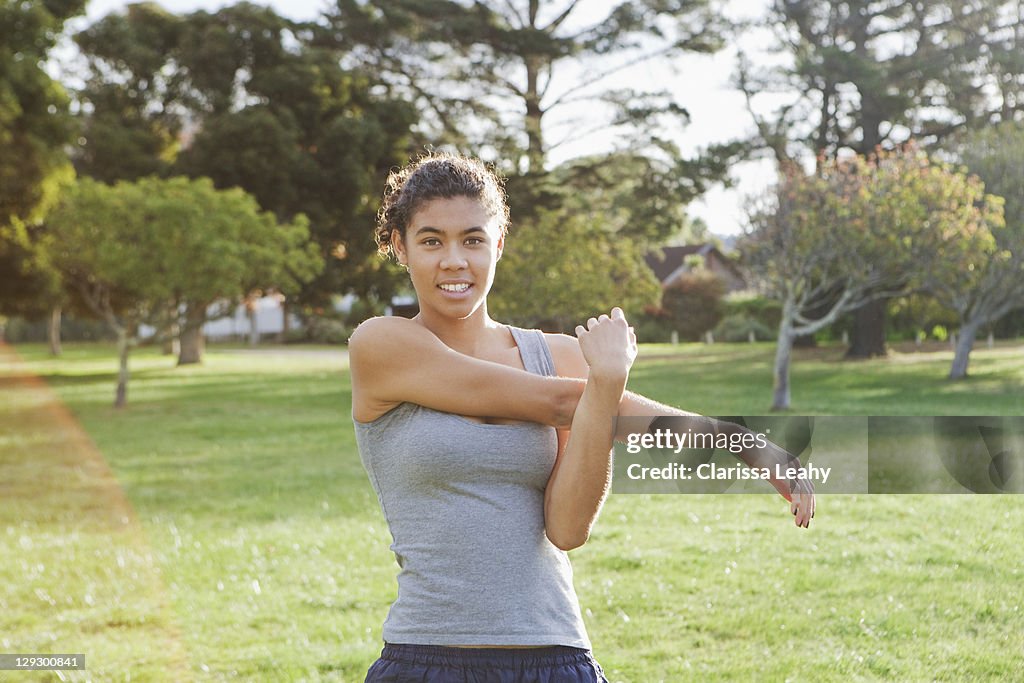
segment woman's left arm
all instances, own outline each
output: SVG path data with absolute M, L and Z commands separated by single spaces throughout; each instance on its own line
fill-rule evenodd
M 745 428 L 732 423 L 681 410 L 658 402 L 630 391 L 623 391 L 614 412 L 609 415 L 607 407 L 578 412 L 570 430 L 559 430 L 559 454 L 545 497 L 546 516 L 575 509 L 575 523 L 566 526 L 576 529 L 575 536 L 567 546 L 577 547 L 585 542 L 611 484 L 612 459 L 610 434 L 615 423 L 614 440 L 625 442 L 630 433 L 648 431 L 656 419 L 661 418 L 655 426 L 669 428 L 676 432 L 699 431 L 730 434 L 750 432 Z M 813 487 L 808 479 L 788 480 L 771 478 L 770 482 L 789 503 L 796 526 L 807 528 L 814 515 L 816 504 Z M 566 335 L 548 335 L 548 341 L 555 359 L 556 371 L 561 376 L 588 379 L 589 368 L 577 340 Z M 794 464 L 793 455 L 769 441 L 765 447 L 752 446 L 737 455 L 750 467 L 769 467 L 771 472 L 777 471 L 775 465 L 781 464 L 787 467 Z M 552 487 L 557 473 L 559 484 L 567 490 L 555 496 Z M 564 505 L 563 497 L 578 504 Z M 560 472 L 563 463 L 568 463 L 564 472 Z M 616 417 L 632 418 L 615 421 Z M 575 476 L 576 490 L 572 489 Z
M 636 353 L 636 337 L 617 307 L 611 314 L 589 319 L 587 327 L 577 326 L 577 338 L 548 336 L 558 374 L 586 378 L 586 384 L 578 404 L 569 431 L 559 431 L 559 452 L 545 492 L 545 531 L 550 541 L 562 550 L 571 550 L 585 543 L 610 487 L 612 468 L 613 427 L 628 377 L 628 372 Z

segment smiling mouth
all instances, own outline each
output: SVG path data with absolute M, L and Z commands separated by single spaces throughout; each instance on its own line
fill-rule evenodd
M 471 283 L 454 283 L 452 284 L 439 284 L 438 287 L 444 291 L 454 293 L 461 293 L 467 291 L 471 287 Z

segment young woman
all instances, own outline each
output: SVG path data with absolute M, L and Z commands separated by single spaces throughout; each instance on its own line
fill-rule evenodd
M 392 548 L 400 567 L 398 596 L 384 624 L 385 650 L 367 674 L 366 681 L 559 681 L 606 681 L 591 653 L 565 552 L 584 544 L 610 486 L 614 417 L 621 415 L 701 419 L 624 391 L 629 369 L 636 355 L 636 339 L 619 308 L 589 320 L 571 337 L 509 327 L 489 318 L 486 301 L 505 242 L 509 214 L 500 180 L 478 160 L 435 154 L 391 174 L 379 216 L 377 244 L 407 268 L 421 308 L 415 319 L 375 318 L 360 325 L 349 342 L 355 430 L 360 453 L 393 536 Z M 797 524 L 806 527 L 813 512 L 813 495 L 807 490 L 791 496 Z M 787 481 L 775 484 L 789 498 Z

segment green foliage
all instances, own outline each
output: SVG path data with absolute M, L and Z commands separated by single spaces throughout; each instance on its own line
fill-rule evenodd
M 915 340 L 921 334 L 927 335 L 934 326 L 939 325 L 955 329 L 958 323 L 956 312 L 927 293 L 917 293 L 895 299 L 890 303 L 889 310 L 890 314 L 887 329 L 887 336 L 892 339 Z
M 992 240 L 989 226 L 999 219 L 998 203 L 985 196 L 983 187 L 977 179 L 930 159 L 911 146 L 869 160 L 859 157 L 840 162 L 823 162 L 814 176 L 790 166 L 779 183 L 774 206 L 756 215 L 741 250 L 748 267 L 765 284 L 771 297 L 794 306 L 794 320 L 802 319 L 795 334 L 809 334 L 832 322 L 841 314 L 877 296 L 881 287 L 890 295 L 920 287 L 952 266 L 969 272 L 978 258 L 971 250 Z M 806 317 L 826 303 L 825 314 L 813 319 Z M 961 260 L 949 261 L 951 249 Z
M 750 271 L 782 305 L 774 409 L 789 408 L 789 350 L 795 337 L 813 334 L 837 321 L 840 316 L 877 299 L 956 280 L 946 272 L 952 268 L 968 274 L 981 267 L 978 259 L 993 239 L 990 227 L 1001 223 L 1001 201 L 986 195 L 978 179 L 934 161 L 910 146 L 869 159 L 859 157 L 843 161 L 822 161 L 813 176 L 789 164 L 775 191 L 774 204 L 756 215 L 740 249 Z
M 757 295 L 730 296 L 725 299 L 725 316 L 738 316 L 755 320 L 760 324 L 774 331 L 778 329 L 782 312 L 780 303 L 776 300 Z
M 964 324 L 971 319 L 987 325 L 1013 310 L 1024 306 L 1024 123 L 1008 122 L 990 128 L 969 133 L 956 139 L 950 147 L 970 173 L 977 175 L 984 184 L 985 191 L 999 198 L 1002 209 L 1000 216 L 994 216 L 987 226 L 990 231 L 969 235 L 969 239 L 947 239 L 943 255 L 948 259 L 945 272 L 935 274 L 930 283 L 932 289 L 943 303 L 956 310 Z
M 42 66 L 50 49 L 54 46 L 65 21 L 81 12 L 85 4 L 83 0 L 56 0 L 49 2 L 18 2 L 7 0 L 0 4 L 0 149 L 4 150 L 0 158 L 0 230 L 19 221 L 37 220 L 56 191 L 55 177 L 66 173 L 67 161 L 63 147 L 71 141 L 73 131 L 68 113 L 68 100 L 63 88 L 50 77 Z M 0 253 L 5 238 L 0 234 Z
M 760 71 L 744 59 L 740 84 L 749 95 L 784 90 L 800 95 L 757 123 L 761 141 L 774 150 L 779 161 L 798 157 L 797 145 L 814 154 L 833 159 L 844 147 L 866 157 L 880 145 L 889 149 L 911 138 L 929 141 L 940 140 L 962 127 L 979 128 L 996 118 L 1013 118 L 1012 103 L 1020 100 L 1022 89 L 1021 35 L 1006 18 L 1018 16 L 1014 4 L 996 0 L 935 0 L 925 3 L 903 0 L 880 3 L 870 0 L 794 0 L 772 4 L 765 22 L 785 27 L 779 33 L 777 48 L 791 57 Z
M 351 334 L 352 329 L 340 320 L 319 316 L 310 316 L 305 319 L 301 330 L 295 330 L 296 334 L 288 341 L 301 341 L 340 346 L 346 344 Z
M 218 188 L 242 187 L 284 223 L 303 213 L 325 266 L 319 274 L 288 294 L 293 302 L 309 309 L 325 306 L 335 294 L 353 290 L 363 296 L 389 297 L 399 280 L 375 258 L 372 233 L 379 192 L 389 168 L 407 159 L 409 129 L 416 117 L 412 107 L 385 94 L 368 75 L 341 68 L 342 54 L 316 46 L 310 28 L 280 17 L 272 9 L 241 2 L 212 13 L 202 11 L 175 16 L 152 4 L 132 5 L 123 13 L 111 14 L 75 37 L 91 64 L 86 86 L 77 94 L 84 111 L 84 142 L 75 159 L 81 173 L 106 180 L 133 179 L 152 172 L 212 178 Z
M 551 113 L 572 102 L 588 101 L 611 114 L 606 128 L 618 131 L 619 136 L 657 146 L 666 128 L 686 122 L 688 115 L 668 91 L 644 92 L 628 87 L 611 88 L 606 78 L 628 64 L 646 61 L 653 55 L 669 57 L 688 51 L 707 54 L 721 48 L 722 21 L 705 0 L 683 2 L 625 1 L 610 4 L 540 0 L 487 3 L 450 0 L 423 2 L 416 0 L 384 0 L 372 3 L 342 0 L 326 15 L 331 25 L 324 38 L 353 52 L 367 67 L 381 73 L 392 88 L 414 100 L 423 112 L 431 143 L 446 142 L 464 149 L 492 151 L 515 171 L 543 172 L 546 153 L 556 144 L 581 135 L 579 126 L 562 125 L 561 140 L 551 140 Z
M 668 318 L 658 306 L 648 306 L 638 313 L 627 312 L 627 318 L 633 326 L 639 343 L 669 343 L 672 338 L 673 327 Z
M 723 317 L 713 330 L 715 342 L 739 342 L 750 341 L 750 336 L 752 332 L 756 341 L 769 341 L 775 339 L 776 329 L 767 326 L 756 319 L 742 314 L 734 314 Z
M 699 341 L 706 332 L 713 329 L 721 320 L 724 308 L 722 300 L 726 291 L 726 284 L 720 277 L 707 271 L 695 270 L 684 274 L 662 293 L 661 308 L 672 328 L 678 332 L 682 340 Z
M 63 315 L 60 324 L 60 337 L 62 341 L 114 341 L 115 338 L 106 323 L 92 319 Z M 3 328 L 3 337 L 7 342 L 12 343 L 44 342 L 48 341 L 50 319 L 38 318 L 12 317 L 5 322 Z
M 55 200 L 61 185 L 71 178 L 71 169 L 64 149 L 72 140 L 74 130 L 68 111 L 68 99 L 62 87 L 42 68 L 49 52 L 55 44 L 65 21 L 82 12 L 84 0 L 53 0 L 46 2 L 19 2 L 4 0 L 0 5 L 0 270 L 3 274 L 3 285 L 0 289 L 0 313 L 38 315 L 58 300 L 59 279 L 34 245 L 38 222 Z
M 643 261 L 640 249 L 628 239 L 613 237 L 602 226 L 569 211 L 539 209 L 525 219 L 518 219 L 506 240 L 504 253 L 499 263 L 489 308 L 494 317 L 527 327 L 536 326 L 568 332 L 591 316 L 609 312 L 612 307 L 619 306 L 627 310 L 638 310 L 656 301 L 660 289 L 650 270 Z
M 675 146 L 666 144 L 661 147 L 658 154 L 641 154 L 634 151 L 623 151 L 574 159 L 553 170 L 551 176 L 565 190 L 564 201 L 569 208 L 605 222 L 617 234 L 651 247 L 659 246 L 671 240 L 686 243 L 701 241 L 706 238 L 706 226 L 691 223 L 686 214 L 686 206 L 705 191 L 710 183 L 725 174 L 725 165 L 715 169 L 702 167 L 703 171 L 697 174 L 692 161 L 684 159 Z
M 291 224 L 279 224 L 273 213 L 261 212 L 255 200 L 240 189 L 216 190 L 209 179 L 191 180 L 181 177 L 165 180 L 149 177 L 133 183 L 122 181 L 112 187 L 86 178 L 73 185 L 47 219 L 46 247 L 68 286 L 74 288 L 96 316 L 103 320 L 124 339 L 134 336 L 139 323 L 149 320 L 162 326 L 169 311 L 178 316 L 181 327 L 202 325 L 208 307 L 215 302 L 234 303 L 255 290 L 275 288 L 292 289 L 315 275 L 323 264 L 316 248 L 309 240 L 308 222 L 300 215 Z
M 297 282 L 314 276 L 320 266 L 318 253 L 308 240 L 308 226 L 301 215 L 293 224 L 279 225 L 272 214 L 260 210 L 254 199 L 239 189 L 220 191 L 208 180 L 145 178 L 134 183 L 120 182 L 112 187 L 82 178 L 47 219 L 60 268 L 79 288 L 90 289 L 101 283 L 112 295 L 120 291 L 146 311 L 160 302 L 207 305 L 219 299 L 236 300 L 256 288 L 295 287 Z M 102 295 L 92 297 L 93 302 L 102 306 Z

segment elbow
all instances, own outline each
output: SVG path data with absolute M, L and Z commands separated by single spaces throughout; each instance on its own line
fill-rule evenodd
M 551 426 L 564 429 L 571 426 L 585 383 L 581 380 L 576 382 L 566 382 L 560 391 L 553 392 L 553 404 L 551 408 Z
M 563 532 L 555 533 L 547 529 L 546 534 L 549 541 L 560 550 L 567 552 L 583 546 L 587 541 L 589 537 L 589 530 L 582 530 L 578 532 Z

